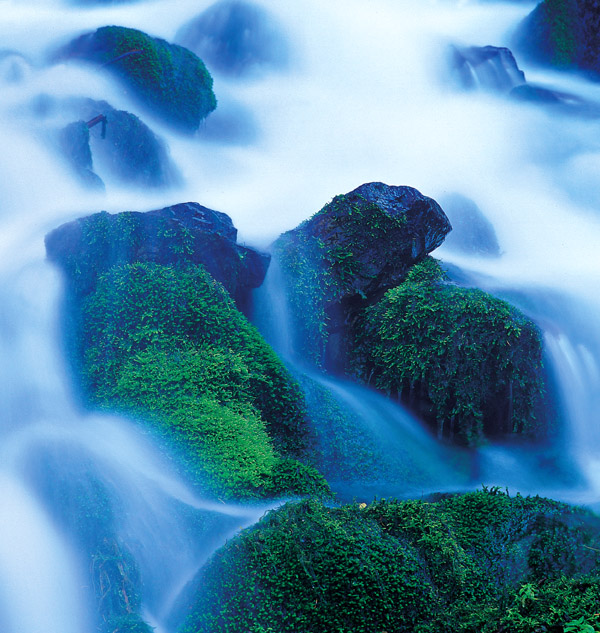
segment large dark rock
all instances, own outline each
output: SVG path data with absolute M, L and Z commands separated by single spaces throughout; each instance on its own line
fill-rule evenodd
M 202 264 L 215 279 L 221 282 L 240 306 L 245 307 L 251 291 L 262 283 L 269 261 L 269 256 L 236 243 L 237 231 L 226 214 L 211 210 L 196 203 L 186 203 L 144 213 L 126 212 L 112 215 L 103 211 L 60 226 L 45 237 L 48 257 L 65 271 L 70 288 L 79 296 L 86 295 L 94 289 L 99 275 L 114 266 L 139 262 L 154 262 L 167 265 L 184 266 L 189 263 Z
M 476 47 L 459 47 L 451 46 L 450 62 L 453 73 L 463 88 L 469 89 L 483 89 L 498 92 L 507 92 L 514 87 L 525 83 L 525 75 L 518 67 L 517 63 L 511 51 L 507 48 L 492 46 Z
M 236 0 L 224 0 L 212 5 L 196 18 L 182 28 L 176 36 L 177 41 L 203 58 L 211 69 L 228 75 L 242 75 L 261 67 L 279 67 L 287 61 L 287 45 L 272 18 L 261 8 L 250 3 Z
M 71 42 L 56 54 L 55 58 L 59 60 L 76 59 L 93 63 L 111 72 L 121 79 L 132 95 L 166 122 L 183 131 L 194 132 L 202 121 L 216 106 L 216 101 L 212 88 L 212 78 L 201 60 L 192 52 L 182 47 L 148 35 L 142 31 L 118 26 L 107 26 L 81 36 Z
M 451 222 L 453 229 L 444 242 L 444 247 L 471 255 L 496 256 L 500 255 L 500 249 L 493 225 L 483 214 L 477 205 L 471 200 L 459 194 L 449 194 L 440 199 L 440 203 Z
M 288 297 L 298 335 L 297 352 L 320 364 L 335 367 L 343 356 L 343 345 L 338 335 L 342 336 L 359 311 L 382 296 L 386 290 L 395 286 L 403 279 L 408 269 L 440 245 L 452 226 L 438 204 L 411 187 L 395 186 L 375 182 L 362 185 L 350 193 L 336 197 L 312 218 L 295 229 L 284 234 L 275 242 L 274 251 L 286 277 Z
M 533 60 L 559 68 L 577 68 L 588 71 L 597 77 L 600 72 L 600 12 L 597 0 L 543 0 L 521 24 L 515 36 L 516 45 Z

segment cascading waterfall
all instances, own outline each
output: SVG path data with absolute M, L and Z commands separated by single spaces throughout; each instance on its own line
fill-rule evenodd
M 159 631 L 171 631 L 170 611 L 178 593 L 208 554 L 233 531 L 256 520 L 264 509 L 216 505 L 191 494 L 155 453 L 150 440 L 122 420 L 81 415 L 74 403 L 60 356 L 57 275 L 43 263 L 43 235 L 63 221 L 97 210 L 147 210 L 190 199 L 229 214 L 245 239 L 262 247 L 321 208 L 331 197 L 369 181 L 411 185 L 434 198 L 454 191 L 474 199 L 495 227 L 503 255 L 497 259 L 470 257 L 441 249 L 435 254 L 471 273 L 499 294 L 526 297 L 520 303 L 543 327 L 564 414 L 564 452 L 586 479 L 585 495 L 572 489 L 571 498 L 595 502 L 600 484 L 596 415 L 599 391 L 600 309 L 594 288 L 599 277 L 598 152 L 594 120 L 511 101 L 493 93 L 457 91 L 445 61 L 449 45 L 507 45 L 510 31 L 534 5 L 451 0 L 305 0 L 295 3 L 259 0 L 255 3 L 270 11 L 289 46 L 288 66 L 242 79 L 214 75 L 219 107 L 197 137 L 181 137 L 141 110 L 104 71 L 73 63 L 45 64 L 47 53 L 82 32 L 112 24 L 135 27 L 171 41 L 184 24 L 212 3 L 208 0 L 152 0 L 87 8 L 57 0 L 2 0 L 0 22 L 3 46 L 11 54 L 0 59 L 0 116 L 1 154 L 0 369 L 0 629 L 8 633 L 87 633 L 94 617 L 79 545 L 52 501 L 73 474 L 100 481 L 119 517 L 114 529 L 135 559 L 147 589 L 143 602 L 144 617 Z M 82 189 L 54 148 L 52 134 L 70 121 L 61 104 L 72 96 L 107 100 L 120 109 L 135 111 L 166 141 L 183 183 L 166 190 L 141 190 L 117 184 L 106 175 L 106 193 Z M 476 479 L 510 485 L 528 491 L 553 491 L 570 498 L 549 469 L 529 478 L 540 466 L 527 447 L 511 453 L 491 446 L 480 457 Z M 600 86 L 581 78 L 527 67 L 518 60 L 527 78 L 600 103 Z M 189 537 L 190 514 L 211 517 L 203 543 Z M 470 465 L 461 468 L 454 488 L 475 478 Z M 342 401 L 352 399 L 352 389 L 329 382 Z M 540 287 L 559 300 L 530 301 Z M 415 446 L 436 446 L 430 437 L 418 436 Z M 230 116 L 236 124 L 220 133 Z

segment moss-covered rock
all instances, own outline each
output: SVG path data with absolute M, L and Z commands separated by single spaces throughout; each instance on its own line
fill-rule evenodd
M 161 264 L 137 264 L 112 268 L 98 279 L 97 289 L 83 302 L 79 353 L 87 394 L 97 405 L 148 419 L 163 437 L 176 445 L 183 455 L 190 472 L 219 493 L 230 496 L 327 491 L 325 481 L 310 467 L 288 460 L 303 454 L 305 419 L 303 399 L 298 386 L 253 326 L 238 312 L 226 291 L 200 266 L 176 270 Z
M 541 498 L 509 497 L 496 489 L 430 501 L 382 501 L 331 508 L 314 501 L 289 504 L 265 516 L 257 525 L 241 534 L 216 553 L 199 575 L 197 599 L 180 633 L 324 631 L 370 633 L 374 631 L 493 633 L 504 631 L 566 630 L 563 625 L 580 617 L 596 623 L 600 578 L 595 574 L 600 555 L 592 546 L 600 534 L 599 520 L 586 511 Z M 522 624 L 527 618 L 531 629 Z M 546 565 L 540 566 L 540 554 Z M 546 625 L 558 628 L 535 628 Z
M 249 302 L 251 290 L 263 282 L 270 256 L 236 243 L 237 231 L 226 214 L 211 210 L 196 203 L 184 203 L 145 213 L 127 212 L 112 215 L 105 212 L 94 214 L 63 225 L 48 234 L 45 241 L 48 258 L 60 266 L 66 275 L 70 290 L 77 296 L 84 296 L 94 289 L 99 275 L 116 265 L 138 262 L 154 262 L 167 265 L 184 266 L 190 264 L 202 264 L 215 279 L 223 284 L 242 308 Z
M 107 26 L 81 36 L 71 42 L 59 52 L 58 59 L 81 59 L 98 65 L 117 75 L 131 91 L 132 95 L 168 123 L 184 131 L 191 132 L 195 131 L 203 119 L 216 108 L 216 101 L 212 88 L 212 78 L 201 60 L 192 51 L 158 38 L 154 38 L 139 30 L 117 26 Z
M 520 48 L 536 61 L 560 68 L 577 68 L 590 71 L 597 76 L 600 72 L 600 16 L 597 0 L 543 0 L 524 21 L 517 32 L 516 41 Z
M 281 236 L 273 247 L 286 280 L 288 297 L 297 335 L 297 353 L 316 363 L 335 367 L 343 363 L 345 331 L 361 309 L 401 281 L 412 264 L 440 245 L 451 226 L 438 204 L 412 188 L 388 186 L 382 183 L 368 183 L 347 194 L 336 197 L 309 220 Z
M 460 287 L 446 280 L 439 263 L 431 257 L 413 268 L 403 283 L 391 290 L 375 305 L 365 310 L 356 331 L 353 369 L 360 379 L 400 399 L 437 430 L 439 436 L 457 438 L 469 444 L 476 444 L 486 435 L 531 431 L 535 428 L 535 410 L 543 388 L 542 343 L 540 329 L 514 307 L 478 289 Z

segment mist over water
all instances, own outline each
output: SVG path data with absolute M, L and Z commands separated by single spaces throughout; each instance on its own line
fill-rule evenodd
M 499 258 L 477 258 L 441 248 L 434 255 L 461 268 L 484 289 L 511 298 L 543 327 L 562 420 L 561 455 L 575 473 L 558 481 L 551 468 L 539 468 L 545 457 L 531 447 L 485 447 L 476 458 L 459 456 L 451 473 L 438 454 L 438 464 L 427 466 L 428 487 L 468 487 L 482 482 L 594 503 L 600 489 L 600 432 L 596 421 L 600 395 L 600 300 L 597 293 L 600 265 L 599 165 L 600 141 L 596 121 L 517 102 L 486 91 L 458 91 L 447 65 L 448 45 L 509 45 L 511 31 L 534 5 L 451 0 L 303 0 L 299 2 L 257 1 L 289 44 L 287 66 L 277 69 L 259 68 L 244 78 L 213 74 L 219 106 L 195 137 L 175 133 L 128 97 L 116 80 L 100 69 L 73 62 L 48 63 L 50 54 L 78 34 L 111 24 L 134 27 L 172 41 L 179 29 L 212 3 L 207 0 L 152 0 L 88 8 L 56 0 L 0 0 L 1 44 L 13 57 L 0 58 L 0 225 L 0 630 L 7 633 L 85 633 L 90 630 L 89 594 L 79 548 L 52 500 L 63 482 L 84 471 L 103 483 L 115 510 L 130 506 L 115 529 L 137 561 L 147 587 L 143 613 L 158 632 L 169 631 L 169 612 L 178 594 L 208 554 L 236 530 L 256 520 L 265 508 L 241 508 L 208 501 L 192 491 L 160 459 L 150 441 L 121 419 L 84 416 L 75 405 L 61 353 L 59 320 L 60 278 L 44 261 L 43 236 L 60 223 L 96 211 L 148 210 L 191 200 L 231 215 L 242 239 L 261 248 L 320 209 L 332 197 L 370 181 L 413 186 L 432 198 L 455 192 L 471 198 L 494 226 L 502 254 Z M 55 132 L 74 119 L 65 104 L 72 97 L 99 99 L 139 115 L 166 143 L 183 182 L 162 191 L 125 187 L 106 179 L 106 192 L 85 190 L 55 148 Z M 435 441 L 401 411 L 389 411 L 357 390 L 334 381 L 329 387 L 352 409 L 370 421 L 379 414 L 396 433 L 409 423 L 416 455 L 433 449 Z M 528 80 L 600 103 L 600 86 L 579 77 L 529 67 L 516 56 Z M 193 541 L 185 529 L 201 515 L 208 526 L 204 542 Z M 280 298 L 274 329 L 284 330 L 285 307 Z M 290 336 L 274 343 L 288 358 Z

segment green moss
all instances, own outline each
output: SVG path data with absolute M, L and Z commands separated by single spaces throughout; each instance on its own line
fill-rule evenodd
M 443 280 L 439 265 L 430 259 L 414 267 L 404 283 L 386 293 L 380 302 L 366 310 L 362 322 L 357 328 L 354 370 L 359 378 L 392 395 L 400 398 L 436 427 L 439 435 L 460 436 L 466 443 L 477 444 L 484 435 L 532 430 L 534 426 L 534 410 L 542 389 L 541 336 L 539 329 L 514 307 L 480 290 L 463 288 Z
M 375 631 L 433 633 L 497 633 L 510 630 L 519 632 L 545 630 L 525 627 L 524 622 L 562 626 L 580 616 L 596 622 L 599 579 L 594 570 L 599 555 L 585 546 L 600 536 L 598 519 L 584 510 L 539 498 L 510 497 L 495 489 L 429 501 L 378 501 L 368 506 L 355 504 L 332 509 L 314 501 L 289 504 L 266 515 L 256 526 L 241 533 L 215 554 L 201 573 L 197 601 L 181 633 L 269 631 L 324 631 L 371 633 Z M 588 551 L 574 568 L 550 576 L 531 563 L 531 552 L 555 534 L 547 519 L 563 527 L 560 548 Z
M 93 41 L 85 55 L 92 61 L 105 65 L 123 79 L 137 97 L 168 121 L 183 129 L 190 131 L 197 129 L 201 121 L 216 108 L 216 101 L 212 88 L 212 78 L 201 60 L 189 50 L 161 39 L 151 37 L 139 30 L 116 26 L 106 26 L 87 37 Z
M 183 452 L 189 467 L 199 478 L 206 479 L 222 494 L 247 496 L 271 492 L 321 492 L 327 488 L 321 477 L 307 466 L 297 465 L 298 479 L 288 489 L 279 487 L 277 482 L 285 483 L 283 455 L 289 459 L 302 454 L 304 449 L 305 410 L 299 387 L 257 332 L 236 309 L 227 292 L 200 267 L 178 270 L 156 264 L 135 264 L 113 268 L 99 278 L 96 291 L 84 301 L 81 349 L 87 391 L 96 404 L 151 419 L 162 435 L 175 443 Z

